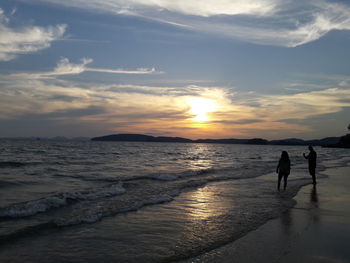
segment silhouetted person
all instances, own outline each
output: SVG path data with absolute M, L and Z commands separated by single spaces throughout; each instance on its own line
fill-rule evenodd
M 308 148 L 310 152 L 309 153 L 307 156 L 304 152 L 303 155 L 305 159 L 308 159 L 308 167 L 310 175 L 312 176 L 313 184 L 316 185 L 316 164 L 317 154 L 314 150 L 312 146 L 309 146 Z
M 284 179 L 284 191 L 286 188 L 287 184 L 287 180 L 288 176 L 290 173 L 290 161 L 288 153 L 286 151 L 282 151 L 281 157 L 279 161 L 278 165 L 276 169 L 276 173 L 278 173 L 278 190 L 280 190 L 280 183 L 283 176 Z

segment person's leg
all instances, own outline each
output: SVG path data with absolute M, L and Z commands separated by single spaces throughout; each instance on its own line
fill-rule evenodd
M 312 174 L 312 176 L 313 184 L 316 185 L 316 180 L 315 169 Z
M 284 190 L 286 190 L 287 185 L 287 181 L 288 175 L 284 175 Z
M 310 167 L 309 170 L 311 176 L 312 176 L 313 183 L 315 186 L 316 182 L 316 178 L 315 173 L 316 175 L 315 167 Z
M 278 176 L 278 188 L 277 186 L 279 192 L 280 189 L 280 183 L 282 178 L 282 174 L 279 173 Z

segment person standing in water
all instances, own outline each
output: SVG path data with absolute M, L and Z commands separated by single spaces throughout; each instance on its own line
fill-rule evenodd
M 288 153 L 286 151 L 282 151 L 281 157 L 279 161 L 278 165 L 276 169 L 276 173 L 278 173 L 278 185 L 277 187 L 279 192 L 280 188 L 280 183 L 282 179 L 283 176 L 284 180 L 284 191 L 286 188 L 287 184 L 287 180 L 288 176 L 290 173 L 290 161 Z
M 313 184 L 316 185 L 316 164 L 317 154 L 314 150 L 312 146 L 309 146 L 308 148 L 310 152 L 309 153 L 307 156 L 304 152 L 303 155 L 305 159 L 308 159 L 308 167 L 310 175 L 312 176 Z

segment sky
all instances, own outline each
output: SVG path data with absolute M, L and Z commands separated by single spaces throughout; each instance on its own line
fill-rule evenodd
M 55 136 L 78 137 L 90 137 L 121 133 L 138 133 L 159 136 L 179 136 L 193 139 L 206 138 L 256 138 L 275 139 L 292 138 L 313 139 L 344 135 L 350 122 L 350 2 L 314 0 L 307 1 L 273 0 L 123 0 L 1 0 L 0 5 L 0 137 L 51 137 Z

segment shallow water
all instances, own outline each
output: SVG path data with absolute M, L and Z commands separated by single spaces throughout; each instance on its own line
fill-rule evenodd
M 302 154 L 306 147 L 165 143 L 75 142 L 15 141 L 0 141 L 1 154 L 0 171 L 1 190 L 0 211 L 0 255 L 5 262 L 97 262 L 156 262 L 177 260 L 189 257 L 222 245 L 236 239 L 286 210 L 294 204 L 292 198 L 301 186 L 311 182 Z M 286 192 L 277 193 L 274 171 L 282 149 L 289 152 L 293 166 Z M 319 169 L 340 165 L 347 160 L 348 152 L 340 149 L 316 148 L 319 158 Z
M 241 239 L 203 254 L 180 262 L 184 263 L 231 263 L 233 258 L 239 258 L 239 262 L 244 263 L 286 262 L 291 263 L 297 262 L 302 263 L 337 262 L 349 262 L 350 254 L 348 247 L 350 240 L 350 194 L 348 190 L 350 186 L 350 182 L 347 177 L 350 173 L 350 162 L 344 167 L 331 168 L 321 172 L 330 176 L 318 181 L 317 188 L 310 185 L 303 187 L 294 198 L 297 202 L 295 206 L 284 213 L 279 217 L 269 221 L 255 231 L 250 232 Z

